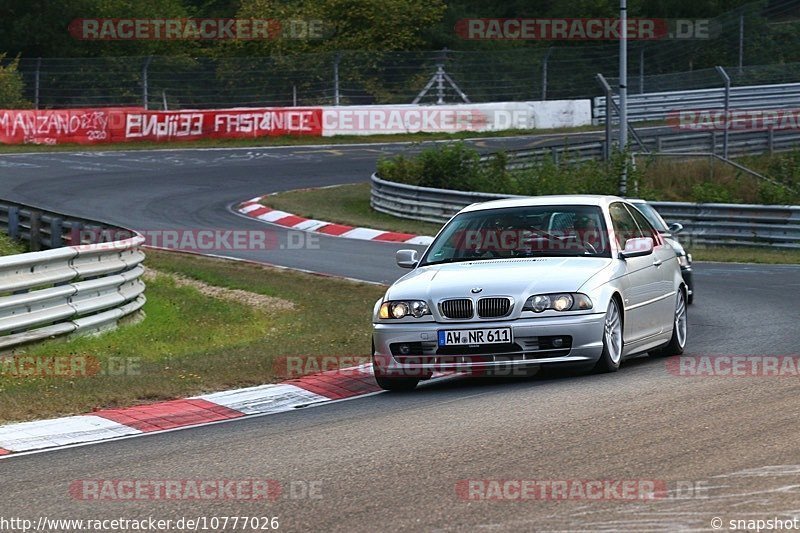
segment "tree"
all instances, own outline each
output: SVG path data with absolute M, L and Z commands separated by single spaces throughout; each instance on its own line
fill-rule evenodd
M 0 108 L 23 108 L 30 107 L 30 103 L 25 100 L 23 94 L 24 88 L 24 84 L 21 76 L 17 69 L 19 61 L 18 57 L 6 65 L 2 65 L 6 57 L 6 53 L 0 53 Z

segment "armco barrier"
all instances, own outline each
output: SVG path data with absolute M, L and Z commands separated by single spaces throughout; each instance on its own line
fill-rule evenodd
M 701 204 L 670 202 L 651 202 L 667 221 L 683 223 L 685 229 L 680 238 L 692 245 L 768 246 L 788 248 L 800 248 L 800 206 L 781 206 L 722 204 Z M 474 203 L 520 196 L 458 191 L 420 187 L 386 181 L 372 175 L 371 206 L 378 211 L 400 217 L 439 223 L 444 223 L 462 208 Z
M 643 145 L 632 143 L 631 147 L 635 152 L 671 153 L 684 152 L 722 154 L 724 150 L 724 135 L 722 131 L 701 131 L 681 130 L 669 131 L 659 128 L 655 131 L 645 131 L 640 135 Z M 515 169 L 525 168 L 547 158 L 557 162 L 563 159 L 574 161 L 601 160 L 605 152 L 605 141 L 570 141 L 566 138 L 562 145 L 505 151 L 508 158 L 508 168 Z M 729 132 L 728 151 L 729 157 L 789 151 L 800 148 L 800 130 L 795 129 L 783 130 L 768 129 L 752 131 L 733 130 Z M 483 160 L 489 159 L 491 154 L 482 155 Z
M 145 239 L 136 233 L 83 219 L 69 217 L 6 201 L 0 201 L 0 226 L 15 238 L 52 249 L 0 257 L 0 351 L 27 343 L 63 334 L 93 332 L 113 327 L 118 320 L 139 310 L 145 303 L 142 262 L 145 256 L 139 248 Z M 122 239 L 102 244 L 80 244 L 80 234 L 95 234 L 104 228 L 118 234 Z
M 628 120 L 632 122 L 663 120 L 672 112 L 683 110 L 724 110 L 725 89 L 721 87 L 708 89 L 661 92 L 628 95 Z M 732 87 L 730 91 L 730 110 L 741 110 L 794 109 L 800 108 L 800 83 Z M 606 110 L 605 97 L 596 97 L 593 103 L 593 124 L 604 124 Z M 618 102 L 618 96 L 613 99 Z

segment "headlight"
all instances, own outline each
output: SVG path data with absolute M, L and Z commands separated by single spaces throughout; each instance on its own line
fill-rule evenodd
M 594 305 L 589 297 L 580 293 L 564 293 L 560 294 L 555 294 L 535 295 L 528 298 L 522 310 L 532 311 L 536 313 L 540 313 L 548 309 L 552 309 L 560 312 L 591 309 Z
M 430 315 L 430 311 L 426 302 L 418 300 L 410 301 L 387 301 L 382 304 L 380 308 L 379 315 L 380 319 L 401 319 L 407 316 L 411 316 L 419 318 L 425 315 Z

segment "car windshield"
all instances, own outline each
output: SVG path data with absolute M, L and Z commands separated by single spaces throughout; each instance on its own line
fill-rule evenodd
M 650 205 L 646 203 L 634 203 L 633 205 L 638 209 L 653 226 L 658 231 L 662 233 L 668 233 L 669 230 L 666 224 L 657 211 Z
M 596 206 L 568 205 L 548 205 L 479 210 L 460 214 L 453 218 L 433 242 L 422 261 L 421 265 L 465 261 L 507 258 L 555 256 L 586 257 L 610 257 L 608 234 L 601 209 Z

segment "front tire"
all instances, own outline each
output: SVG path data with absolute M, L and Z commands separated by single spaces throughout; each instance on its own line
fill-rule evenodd
M 594 367 L 595 373 L 604 373 L 615 372 L 619 369 L 621 362 L 624 343 L 623 338 L 623 322 L 621 313 L 616 298 L 612 298 L 607 309 L 604 326 L 602 354 Z
M 673 332 L 669 343 L 660 349 L 654 352 L 654 356 L 665 357 L 683 354 L 688 334 L 687 300 L 684 289 L 682 287 L 678 292 L 673 327 Z

